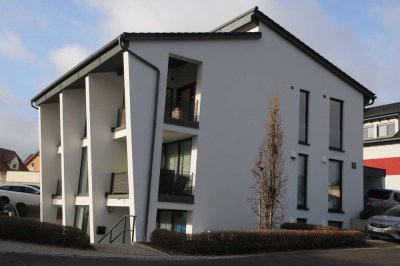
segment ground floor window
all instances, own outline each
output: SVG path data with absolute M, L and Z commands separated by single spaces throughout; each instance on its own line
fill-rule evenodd
M 164 229 L 182 233 L 186 233 L 187 211 L 175 210 L 158 210 L 157 213 L 157 228 L 160 229 Z
M 75 221 L 74 226 L 85 232 L 89 235 L 89 206 L 76 206 L 76 208 Z
M 328 226 L 339 228 L 342 228 L 343 222 L 339 221 L 328 221 Z
M 307 219 L 303 218 L 297 218 L 297 223 L 300 224 L 307 224 Z

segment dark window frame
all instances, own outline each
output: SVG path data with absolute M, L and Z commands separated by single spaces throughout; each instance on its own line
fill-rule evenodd
M 343 227 L 343 221 L 339 221 L 329 220 L 328 222 L 328 226 L 333 227 L 339 228 L 342 229 Z M 337 225 L 339 226 L 336 226 Z
M 340 147 L 332 147 L 330 144 L 330 139 L 331 129 L 329 125 L 329 149 L 331 150 L 344 152 L 343 147 L 343 119 L 344 107 L 343 109 L 344 104 L 344 100 L 342 100 L 335 98 L 331 97 L 330 100 L 330 104 L 331 102 L 332 101 L 339 102 L 340 104 Z M 330 105 L 329 103 L 329 116 L 331 111 Z M 329 122 L 330 124 L 330 121 Z
M 305 181 L 304 188 L 305 191 L 304 196 L 304 202 L 305 202 L 304 206 L 299 206 L 299 204 L 297 204 L 297 209 L 302 210 L 308 210 L 307 205 L 307 196 L 308 188 L 307 190 L 308 182 L 308 157 L 310 157 L 306 154 L 299 153 L 298 156 L 299 158 L 300 156 L 304 157 L 305 162 L 304 173 L 304 177 Z M 299 171 L 298 174 L 297 180 L 299 183 Z M 299 194 L 297 194 L 297 199 L 298 201 Z M 299 163 L 299 160 L 298 161 Z
M 296 221 L 297 224 L 307 224 L 308 219 L 306 218 L 297 218 Z
M 181 140 L 174 141 L 162 144 L 162 157 L 166 158 L 166 151 L 165 146 L 178 143 L 178 152 L 177 161 L 178 169 L 175 171 L 179 174 L 183 174 L 180 171 L 181 165 L 180 165 L 182 149 L 182 142 L 189 141 L 190 139 L 191 143 L 191 150 L 193 150 L 193 139 L 191 136 L 190 138 L 186 138 Z M 165 164 L 165 160 L 164 162 L 161 166 L 161 169 L 167 169 Z M 190 163 L 191 165 L 192 156 L 190 159 Z
M 335 162 L 340 163 L 340 174 L 339 178 L 340 196 L 340 206 L 338 209 L 328 208 L 328 212 L 337 213 L 344 213 L 343 210 L 343 161 L 334 159 L 329 159 L 329 163 L 331 162 Z M 329 195 L 330 181 L 329 182 L 330 175 L 330 171 L 328 174 L 328 205 L 329 203 Z
M 176 225 L 175 222 L 175 214 L 178 212 L 183 212 L 186 214 L 186 218 L 185 229 L 186 229 L 188 224 L 187 221 L 189 211 L 187 210 L 169 209 L 157 209 L 156 220 L 156 228 L 159 229 L 160 229 L 160 212 L 165 211 L 171 212 L 171 231 L 175 232 L 175 230 L 174 230 Z
M 300 140 L 300 127 L 299 130 L 299 138 L 298 143 L 300 144 L 309 146 L 309 124 L 309 99 L 310 91 L 300 89 L 300 97 L 299 97 L 301 100 L 301 93 L 305 93 L 306 97 L 305 110 L 305 140 Z M 300 126 L 300 113 L 299 115 L 299 128 Z M 301 101 L 299 101 L 299 104 L 301 104 Z

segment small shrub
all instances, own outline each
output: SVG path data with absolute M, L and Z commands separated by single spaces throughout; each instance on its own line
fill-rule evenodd
M 216 232 L 192 234 L 177 233 L 165 230 L 154 230 L 151 236 L 152 244 L 159 247 L 170 251 L 189 254 L 216 255 L 261 253 L 266 252 L 300 250 L 315 249 L 365 245 L 364 235 L 361 232 L 349 230 L 327 230 L 273 230 L 257 231 L 235 232 Z
M 329 226 L 321 225 L 308 224 L 298 223 L 284 223 L 281 225 L 281 229 L 290 230 L 341 230 L 338 228 Z
M 2 239 L 41 244 L 87 249 L 91 248 L 89 237 L 82 231 L 76 228 L 68 226 L 63 226 L 31 220 L 22 219 L 11 217 L 2 216 L 0 219 L 0 238 Z

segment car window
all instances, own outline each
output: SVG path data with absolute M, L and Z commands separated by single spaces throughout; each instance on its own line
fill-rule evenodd
M 399 192 L 395 192 L 393 196 L 393 197 L 395 201 L 400 202 L 400 193 Z
M 35 188 L 40 189 L 40 187 L 36 185 L 28 185 Z
M 18 186 L 11 186 L 11 191 L 18 192 L 23 192 L 24 191 L 24 187 Z
M 34 194 L 38 194 L 38 192 L 32 188 L 28 187 L 24 187 L 24 192 L 27 193 Z
M 391 190 L 369 190 L 368 193 L 368 197 L 371 198 L 384 200 L 388 200 L 389 199 L 392 192 Z
M 0 189 L 3 190 L 10 190 L 10 187 L 8 186 L 1 186 Z
M 400 217 L 400 209 L 397 205 L 396 207 L 390 209 L 385 212 L 384 214 L 388 216 Z

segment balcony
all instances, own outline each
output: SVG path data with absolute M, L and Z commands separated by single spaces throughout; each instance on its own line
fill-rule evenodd
M 165 113 L 164 122 L 170 124 L 194 128 L 199 128 L 199 101 L 193 100 L 186 97 L 176 97 L 167 99 L 165 107 Z
M 107 192 L 105 195 L 106 198 L 128 198 L 129 196 L 128 177 L 128 173 L 126 172 L 122 172 L 124 173 L 112 173 L 111 176 L 110 192 Z
M 61 180 L 57 180 L 56 193 L 52 195 L 53 203 L 53 205 L 59 206 L 61 205 L 62 195 L 62 184 Z
M 160 172 L 159 193 L 158 197 L 158 201 L 163 202 L 170 202 L 183 203 L 194 204 L 194 197 L 192 193 L 193 174 L 189 173 L 177 173 L 173 170 L 161 169 Z
M 120 107 L 122 108 L 118 108 L 117 122 L 117 126 L 116 127 L 112 127 L 112 131 L 114 132 L 120 130 L 122 130 L 126 128 L 126 112 L 125 107 Z

